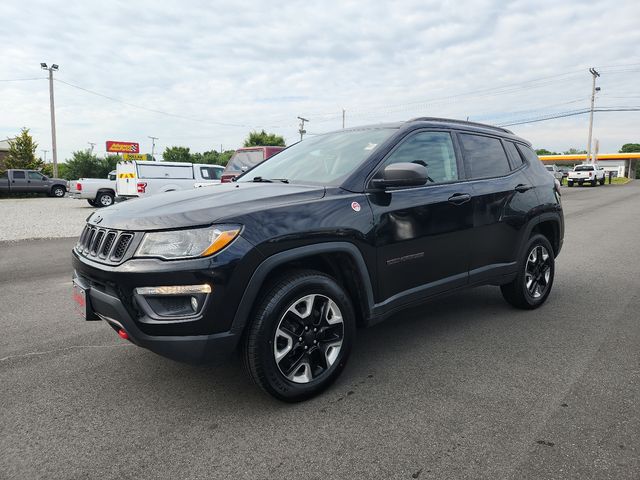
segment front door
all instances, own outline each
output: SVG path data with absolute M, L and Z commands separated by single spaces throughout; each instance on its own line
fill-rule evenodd
M 368 194 L 374 216 L 378 274 L 378 303 L 407 303 L 441 291 L 465 285 L 468 277 L 469 246 L 465 236 L 472 227 L 471 202 L 471 189 L 462 179 L 460 163 L 457 157 L 451 135 L 448 131 L 419 131 L 408 136 L 390 153 L 378 170 L 377 176 L 389 164 L 401 162 L 412 162 L 425 165 L 430 179 L 425 186 L 411 188 L 395 189 L 385 192 Z
M 35 192 L 46 192 L 49 187 L 40 173 L 33 171 L 27 171 L 27 185 L 30 191 Z

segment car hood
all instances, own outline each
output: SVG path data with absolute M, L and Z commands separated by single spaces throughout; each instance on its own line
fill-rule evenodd
M 236 218 L 259 211 L 279 206 L 322 198 L 326 192 L 323 186 L 315 186 L 275 183 L 240 183 L 219 184 L 185 191 L 167 192 L 143 198 L 124 201 L 96 212 L 89 217 L 89 223 L 108 228 L 143 231 L 197 226 L 215 223 L 233 223 Z

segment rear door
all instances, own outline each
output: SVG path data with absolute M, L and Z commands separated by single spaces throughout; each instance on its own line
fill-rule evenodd
M 503 274 L 511 273 L 515 268 L 521 240 L 531 207 L 539 204 L 534 188 L 526 172 L 527 167 L 513 142 L 487 135 L 458 132 L 458 138 L 462 149 L 466 174 L 473 188 L 472 208 L 473 212 L 473 234 L 468 245 L 471 253 L 469 275 L 469 283 L 479 283 Z
M 116 176 L 117 176 L 116 183 L 116 191 L 118 196 L 138 196 L 137 179 L 137 171 L 135 162 L 130 162 L 126 161 L 117 163 Z
M 28 192 L 29 190 L 27 186 L 27 182 L 26 171 L 22 170 L 15 170 L 10 173 L 10 183 L 11 183 L 10 187 L 11 191 L 16 192 Z
M 446 290 L 465 285 L 467 281 L 469 256 L 467 233 L 472 229 L 471 204 L 471 189 L 461 178 L 461 166 L 450 131 L 423 130 L 411 134 L 392 150 L 374 175 L 378 175 L 387 165 L 400 162 L 411 162 L 426 165 L 431 180 L 424 186 L 368 194 L 374 217 L 378 272 L 378 289 L 381 302 L 404 303 Z

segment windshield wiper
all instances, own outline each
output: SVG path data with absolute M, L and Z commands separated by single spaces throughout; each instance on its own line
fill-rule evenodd
M 257 176 L 252 179 L 253 182 L 260 183 L 260 182 L 265 183 L 273 183 L 274 181 L 278 181 L 284 183 L 289 183 L 289 180 L 285 178 L 278 178 L 270 179 L 264 178 L 260 176 Z

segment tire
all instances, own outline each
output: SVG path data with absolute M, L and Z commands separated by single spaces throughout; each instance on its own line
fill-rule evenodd
M 58 185 L 54 185 L 51 190 L 51 196 L 58 198 L 61 198 L 65 196 L 66 191 L 65 187 Z
M 113 205 L 114 201 L 114 195 L 109 192 L 99 192 L 94 201 L 95 206 L 99 208 L 107 207 Z
M 298 402 L 317 395 L 331 385 L 344 369 L 355 337 L 355 317 L 351 300 L 342 288 L 334 279 L 322 273 L 310 270 L 289 272 L 274 282 L 274 286 L 260 299 L 245 337 L 242 354 L 246 370 L 251 378 L 262 390 L 280 400 L 287 402 Z
M 88 199 L 87 198 L 87 203 L 93 207 L 96 207 L 96 205 L 94 201 L 95 200 Z
M 600 185 L 605 185 L 606 181 L 607 180 L 603 177 L 600 181 Z
M 573 182 L 569 182 L 568 180 L 567 185 L 569 187 L 573 187 Z
M 518 274 L 512 282 L 501 286 L 502 294 L 505 300 L 516 308 L 525 309 L 535 309 L 542 305 L 546 300 L 552 288 L 555 271 L 555 261 L 552 247 L 548 239 L 539 233 L 529 238 L 523 256 L 518 263 Z M 532 279 L 531 285 L 527 282 Z
M 591 181 L 591 186 L 594 187 L 598 186 L 598 181 L 597 179 L 593 179 L 595 180 Z

